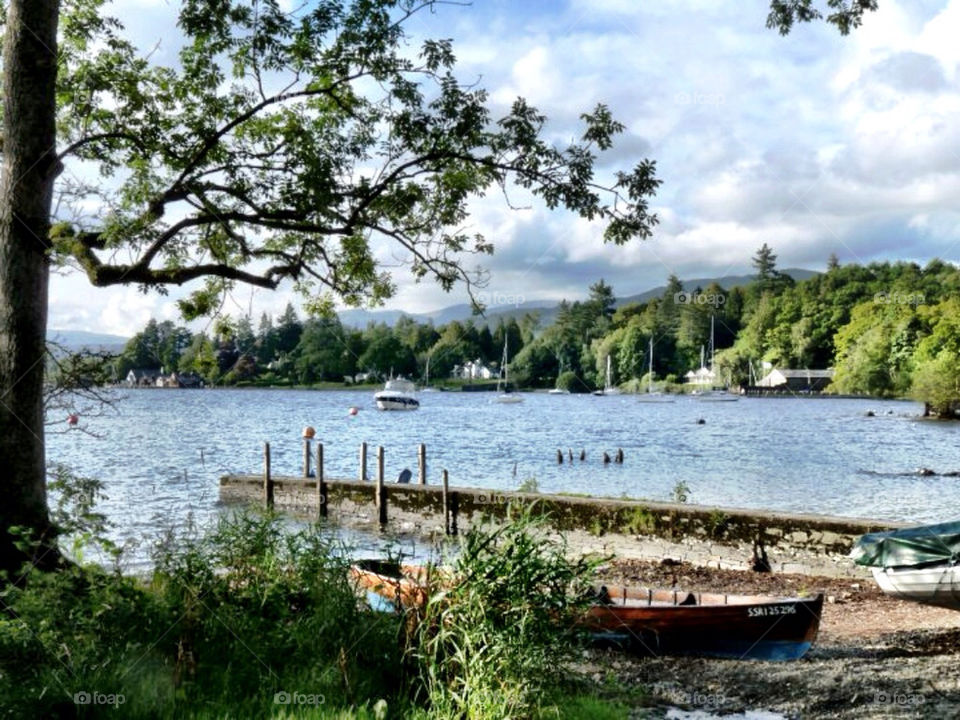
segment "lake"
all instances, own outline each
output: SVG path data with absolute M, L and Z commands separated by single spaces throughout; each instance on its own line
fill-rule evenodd
M 312 424 L 325 447 L 326 471 L 330 477 L 357 477 L 359 443 L 371 445 L 368 472 L 374 474 L 374 446 L 384 445 L 388 482 L 406 467 L 416 472 L 418 442 L 428 445 L 428 482 L 439 483 L 441 468 L 449 469 L 451 484 L 513 490 L 532 477 L 542 491 L 667 500 L 681 481 L 689 487 L 691 503 L 921 522 L 954 520 L 960 500 L 960 477 L 918 476 L 916 470 L 922 466 L 940 473 L 960 470 L 960 424 L 917 420 L 922 408 L 918 403 L 854 399 L 742 398 L 737 402 L 704 403 L 685 396 L 670 404 L 643 404 L 631 395 L 610 396 L 526 394 L 523 405 L 494 404 L 493 393 L 420 392 L 421 409 L 411 412 L 377 412 L 371 391 L 309 391 L 269 389 L 163 390 L 123 390 L 114 415 L 80 420 L 102 438 L 74 430 L 47 434 L 48 461 L 64 461 L 80 474 L 102 479 L 107 497 L 101 508 L 116 525 L 116 537 L 123 542 L 149 538 L 164 528 L 181 526 L 190 518 L 202 525 L 218 512 L 218 478 L 225 473 L 261 472 L 263 441 L 271 442 L 274 474 L 301 473 L 301 429 Z M 613 454 L 622 447 L 625 463 L 603 465 L 602 453 Z M 566 449 L 586 450 L 586 461 L 567 462 Z M 564 450 L 564 464 L 557 464 L 556 449 Z M 352 405 L 361 409 L 355 417 L 347 413 Z

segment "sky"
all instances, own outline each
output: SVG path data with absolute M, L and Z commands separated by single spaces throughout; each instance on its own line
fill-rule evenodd
M 750 273 L 750 258 L 765 241 L 778 254 L 778 266 L 823 270 L 831 253 L 843 263 L 901 259 L 924 263 L 933 258 L 960 262 L 960 45 L 955 38 L 960 22 L 960 0 L 895 2 L 880 0 L 880 9 L 847 38 L 822 23 L 798 27 L 786 38 L 764 27 L 769 4 L 763 1 L 664 0 L 649 4 L 627 0 L 476 0 L 469 6 L 446 5 L 414 17 L 407 28 L 413 45 L 427 38 L 452 38 L 461 82 L 480 82 L 489 92 L 494 117 L 504 114 L 517 96 L 523 96 L 551 119 L 545 132 L 560 145 L 578 136 L 578 116 L 603 101 L 628 129 L 598 162 L 599 180 L 648 158 L 655 160 L 662 185 L 651 205 L 661 220 L 651 239 L 619 247 L 602 243 L 602 226 L 538 204 L 512 211 L 497 192 L 473 203 L 468 230 L 485 234 L 497 251 L 480 262 L 491 275 L 480 295 L 492 309 L 525 301 L 585 297 L 589 285 L 602 277 L 622 296 L 663 284 L 669 273 L 688 278 Z M 136 288 L 93 288 L 77 273 L 52 278 L 49 327 L 132 335 L 151 317 L 177 320 L 177 288 L 167 296 L 141 294 Z M 114 0 L 113 11 L 126 25 L 128 36 L 160 62 L 175 62 L 177 0 Z M 467 301 L 462 289 L 447 294 L 429 280 L 417 284 L 402 267 L 393 274 L 399 293 L 385 307 L 419 313 Z M 278 314 L 294 296 L 290 287 L 274 291 L 237 289 L 223 310 L 228 313 Z

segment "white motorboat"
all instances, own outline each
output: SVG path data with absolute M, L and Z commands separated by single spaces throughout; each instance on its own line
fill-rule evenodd
M 509 388 L 508 371 L 508 338 L 505 334 L 504 343 L 504 350 L 501 365 L 500 377 L 498 377 L 497 388 L 498 393 L 494 401 L 501 404 L 514 404 L 521 403 L 525 400 L 521 395 L 511 392 Z M 501 392 L 501 380 L 503 389 Z
M 548 394 L 555 395 L 567 395 L 571 394 L 569 390 L 560 388 L 555 388 L 548 391 Z
M 420 404 L 414 394 L 416 389 L 414 383 L 402 377 L 388 379 L 382 391 L 375 392 L 375 401 L 379 410 L 417 410 Z
M 651 334 L 649 345 L 649 353 L 648 388 L 647 393 L 639 398 L 637 402 L 646 403 L 674 403 L 674 399 L 670 398 L 659 392 L 653 391 L 653 338 Z

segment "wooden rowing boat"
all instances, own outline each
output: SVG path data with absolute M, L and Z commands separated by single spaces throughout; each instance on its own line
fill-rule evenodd
M 809 649 L 817 636 L 823 603 L 823 594 L 810 598 L 786 598 L 617 587 L 604 587 L 599 590 L 598 601 L 589 611 L 584 623 L 599 639 L 647 654 L 658 655 L 688 654 L 739 659 L 788 660 L 801 658 Z
M 789 660 L 801 658 L 809 649 L 816 638 L 823 605 L 823 594 L 810 598 L 786 598 L 601 586 L 595 592 L 595 601 L 580 624 L 600 643 L 626 648 L 645 654 L 660 655 L 686 654 L 740 659 Z M 359 589 L 365 591 L 371 607 L 382 610 L 422 607 L 426 603 L 429 569 L 418 566 L 406 566 L 378 561 L 366 561 L 351 566 L 351 574 Z

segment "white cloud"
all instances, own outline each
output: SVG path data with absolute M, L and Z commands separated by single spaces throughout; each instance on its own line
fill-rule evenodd
M 847 38 L 822 24 L 799 27 L 785 39 L 764 27 L 767 3 L 724 4 L 701 0 L 641 4 L 630 0 L 561 0 L 549 3 L 483 3 L 418 15 L 410 26 L 412 47 L 425 37 L 453 37 L 462 80 L 482 83 L 490 92 L 496 115 L 522 94 L 550 117 L 549 136 L 560 144 L 577 135 L 579 113 L 605 101 L 630 130 L 616 149 L 602 159 L 599 180 L 646 157 L 655 158 L 664 183 L 655 201 L 662 221 L 653 240 L 620 248 L 602 244 L 602 228 L 562 212 L 550 213 L 520 192 L 510 199 L 533 210 L 511 211 L 498 193 L 476 203 L 468 227 L 496 243 L 496 255 L 475 259 L 492 271 L 491 288 L 521 288 L 528 298 L 583 292 L 598 276 L 616 277 L 615 289 L 627 295 L 660 283 L 670 270 L 693 276 L 748 270 L 750 256 L 763 241 L 773 245 L 783 265 L 805 263 L 820 268 L 831 251 L 845 259 L 866 261 L 898 255 L 922 258 L 951 251 L 959 234 L 955 200 L 960 192 L 960 90 L 958 83 L 960 0 L 933 8 L 931 3 L 886 2 Z M 172 298 L 142 297 L 136 291 L 61 289 L 56 281 L 52 317 L 94 329 L 133 329 L 144 315 L 170 312 Z M 116 6 L 142 48 L 162 37 L 164 53 L 176 51 L 175 7 L 158 0 L 117 0 Z M 396 270 L 399 292 L 392 306 L 418 312 L 464 300 L 463 292 L 447 295 L 429 281 L 414 285 L 404 269 Z M 281 312 L 291 294 L 255 293 L 254 311 Z M 249 294 L 238 290 L 239 306 L 249 306 Z

